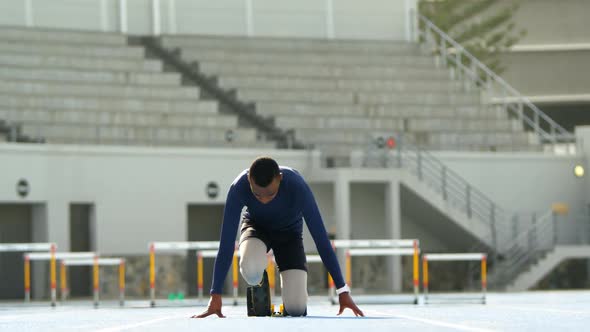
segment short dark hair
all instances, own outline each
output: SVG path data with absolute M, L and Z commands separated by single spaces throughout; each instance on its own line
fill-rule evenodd
M 258 157 L 251 165 L 249 169 L 250 178 L 254 181 L 256 185 L 263 187 L 268 186 L 272 182 L 275 177 L 280 175 L 280 171 L 277 162 L 273 159 L 269 157 Z

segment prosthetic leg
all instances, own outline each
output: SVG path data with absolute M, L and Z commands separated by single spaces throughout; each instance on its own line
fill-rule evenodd
M 266 273 L 266 269 L 263 274 L 263 278 L 261 284 L 259 285 L 247 287 L 247 306 L 248 316 L 272 316 L 271 305 L 271 301 L 270 290 L 267 272 Z

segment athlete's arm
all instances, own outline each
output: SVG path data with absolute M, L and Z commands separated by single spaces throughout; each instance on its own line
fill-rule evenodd
M 328 270 L 334 281 L 337 288 L 345 287 L 345 283 L 341 271 L 337 258 L 331 244 L 315 199 L 311 190 L 307 184 L 304 181 L 301 185 L 303 192 L 302 208 L 303 214 L 306 224 L 315 243 L 322 261 Z
M 219 317 L 226 317 L 221 313 L 222 304 L 221 295 L 224 281 L 230 266 L 232 260 L 235 247 L 235 240 L 239 224 L 240 216 L 243 204 L 239 198 L 234 184 L 231 186 L 226 200 L 221 231 L 219 250 L 215 261 L 212 286 L 210 292 L 211 296 L 207 310 L 199 315 L 191 316 L 194 318 L 203 318 L 215 314 Z
M 303 215 L 311 235 L 315 243 L 321 258 L 333 279 L 336 286 L 340 291 L 338 295 L 340 307 L 338 315 L 342 314 L 345 308 L 351 309 L 356 316 L 365 316 L 354 302 L 350 294 L 348 287 L 346 287 L 337 258 L 332 247 L 328 236 L 316 202 L 312 192 L 308 185 L 302 180 L 303 196 Z
M 237 230 L 240 220 L 240 216 L 243 205 L 236 191 L 235 186 L 231 186 L 229 190 L 224 211 L 222 226 L 221 230 L 219 250 L 215 262 L 214 267 L 212 287 L 209 294 L 221 294 L 224 281 L 232 261 L 235 245 Z

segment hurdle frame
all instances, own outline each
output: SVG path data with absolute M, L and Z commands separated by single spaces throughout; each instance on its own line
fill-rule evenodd
M 24 273 L 25 296 L 25 302 L 30 302 L 30 267 L 31 261 L 37 260 L 38 261 L 50 261 L 50 272 L 49 270 L 50 278 L 51 300 L 51 306 L 55 307 L 57 302 L 56 277 L 56 262 L 58 259 L 75 258 L 84 258 L 93 257 L 97 254 L 93 252 L 55 252 L 55 246 L 48 252 L 26 252 L 23 254 L 25 274 Z
M 481 260 L 481 276 L 482 296 L 481 298 L 482 304 L 486 304 L 487 284 L 487 253 L 430 253 L 422 255 L 423 267 L 423 278 L 424 300 L 424 304 L 428 304 L 429 296 L 429 284 L 428 261 L 474 261 Z M 475 299 L 465 299 L 462 301 L 473 300 Z M 457 299 L 457 301 L 461 301 L 461 299 Z
M 100 294 L 100 266 L 119 266 L 119 305 L 123 308 L 125 299 L 125 264 L 126 262 L 124 258 L 120 257 L 100 258 L 97 255 L 89 259 L 77 259 L 73 258 L 60 260 L 64 267 L 71 266 L 93 266 L 93 293 L 94 307 L 98 309 Z
M 148 243 L 150 264 L 149 269 L 150 295 L 150 307 L 156 307 L 155 284 L 156 279 L 155 260 L 156 252 L 163 252 L 176 253 L 191 250 L 197 250 L 197 262 L 198 260 L 198 252 L 204 250 L 210 250 L 214 251 L 216 256 L 219 245 L 219 241 L 156 241 Z M 237 273 L 238 269 L 237 262 L 237 258 L 239 254 L 237 248 L 237 242 L 235 242 L 234 255 L 232 260 L 232 264 L 234 305 L 237 305 L 238 285 L 238 278 Z M 197 282 L 199 282 L 198 272 L 198 262 L 197 265 Z M 202 275 L 201 277 L 201 285 L 202 283 Z
M 44 252 L 42 251 L 53 253 L 57 250 L 57 244 L 52 242 L 33 242 L 31 243 L 0 243 L 0 252 Z M 24 301 L 28 303 L 30 300 L 30 292 L 31 288 L 30 281 L 30 262 L 25 261 L 24 272 L 25 280 L 28 280 L 28 282 L 25 281 L 25 297 Z M 51 306 L 56 307 L 57 296 L 55 287 L 51 289 Z M 54 279 L 52 279 L 50 274 L 50 285 L 55 286 L 55 275 L 53 275 Z M 55 266 L 55 262 L 54 258 L 50 264 L 50 269 L 52 264 Z
M 419 298 L 419 266 L 420 244 L 419 239 L 375 239 L 355 240 L 352 239 L 348 240 L 333 240 L 333 244 L 337 249 L 341 248 L 345 249 L 345 279 L 348 286 L 352 285 L 352 256 L 413 256 L 413 278 L 412 282 L 414 297 L 413 304 L 417 305 Z M 332 298 L 331 302 L 335 305 L 336 301 Z
M 373 250 L 372 252 L 366 251 L 365 255 L 414 255 L 413 264 L 413 277 L 414 299 L 413 303 L 417 304 L 417 299 L 419 295 L 419 240 L 415 239 L 365 239 L 361 240 L 331 240 L 333 249 L 358 249 Z M 155 267 L 155 260 L 156 252 L 180 252 L 188 250 L 196 250 L 197 290 L 199 301 L 203 300 L 203 258 L 216 257 L 219 247 L 219 241 L 171 241 L 169 242 L 150 242 L 148 246 L 150 266 L 149 270 L 150 292 L 150 306 L 155 308 L 155 280 L 156 276 Z M 238 290 L 238 263 L 239 253 L 236 241 L 232 264 L 233 304 L 237 306 Z M 336 304 L 334 280 L 328 272 L 329 294 L 329 299 L 332 304 Z M 276 275 L 271 282 L 270 264 L 274 264 L 274 256 L 269 256 L 269 264 L 266 269 L 269 274 L 269 282 L 272 290 L 276 289 Z M 307 254 L 307 263 L 322 262 L 320 256 L 316 254 Z M 345 281 L 351 282 L 351 275 L 350 266 L 348 264 Z M 353 253 L 363 253 L 361 250 Z

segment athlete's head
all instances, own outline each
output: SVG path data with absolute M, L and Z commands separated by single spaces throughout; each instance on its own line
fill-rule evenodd
M 269 157 L 258 157 L 251 165 L 249 169 L 248 178 L 253 195 L 262 203 L 265 204 L 271 201 L 277 195 L 282 176 L 279 167 L 275 160 Z

